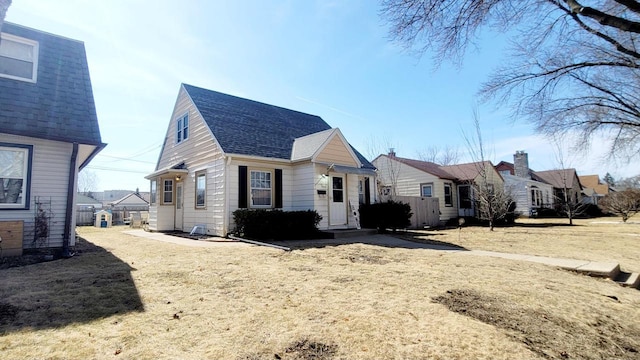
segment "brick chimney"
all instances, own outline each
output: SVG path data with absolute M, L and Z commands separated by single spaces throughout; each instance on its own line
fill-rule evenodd
M 528 159 L 528 154 L 524 151 L 517 151 L 514 155 L 514 175 L 518 177 L 530 179 L 530 175 Z

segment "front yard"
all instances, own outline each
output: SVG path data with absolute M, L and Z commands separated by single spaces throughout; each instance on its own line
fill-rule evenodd
M 211 248 L 188 247 L 130 236 L 120 232 L 128 228 L 117 227 L 109 229 L 80 228 L 78 233 L 89 241 L 78 246 L 80 253 L 70 259 L 0 270 L 0 351 L 6 359 L 460 359 L 638 359 L 640 350 L 640 291 L 621 287 L 611 281 L 584 276 L 542 265 L 429 250 L 379 247 L 357 243 L 285 252 L 271 248 L 232 244 Z M 498 228 L 494 233 L 471 227 L 426 233 L 417 235 L 470 248 L 582 258 L 592 260 L 616 260 L 630 270 L 638 271 L 639 225 L 581 224 L 575 227 L 541 226 Z

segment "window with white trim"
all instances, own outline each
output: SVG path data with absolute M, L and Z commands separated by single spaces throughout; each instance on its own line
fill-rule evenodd
M 37 75 L 38 53 L 38 42 L 28 39 L 18 37 L 10 34 L 2 33 L 0 44 L 0 77 L 10 78 L 11 79 L 32 82 L 36 83 Z
M 535 207 L 541 207 L 543 203 L 543 199 L 541 190 L 536 186 L 532 186 L 531 189 L 531 205 Z
M 251 207 L 272 207 L 272 175 L 270 171 L 250 170 L 250 195 Z
M 196 209 L 204 209 L 206 206 L 206 171 L 196 173 L 196 182 L 195 201 L 195 205 Z
M 27 145 L 5 144 L 0 143 L 0 210 L 5 209 L 28 209 L 30 204 L 29 199 L 31 159 L 32 145 Z
M 426 184 L 421 184 L 421 196 L 424 197 L 432 197 L 433 195 L 433 183 L 428 183 Z
M 189 133 L 189 119 L 188 114 L 185 114 L 185 115 L 177 119 L 176 128 L 176 143 L 180 143 L 185 140 L 188 139 Z
M 171 179 L 165 179 L 163 182 L 163 204 L 172 204 L 173 202 L 173 180 Z

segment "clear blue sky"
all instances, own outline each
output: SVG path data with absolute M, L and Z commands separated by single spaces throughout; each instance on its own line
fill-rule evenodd
M 480 40 L 478 50 L 471 49 L 460 68 L 447 63 L 435 69 L 430 54 L 417 58 L 389 41 L 386 26 L 379 17 L 377 2 L 369 0 L 337 1 L 272 1 L 262 0 L 236 1 L 190 0 L 182 2 L 159 0 L 72 1 L 14 0 L 7 14 L 8 21 L 79 40 L 85 43 L 103 141 L 109 144 L 88 166 L 98 177 L 97 190 L 126 189 L 147 191 L 149 186 L 143 176 L 154 170 L 180 85 L 186 83 L 320 116 L 333 127 L 339 127 L 349 142 L 364 154 L 370 155 L 372 146 L 384 151 L 388 144 L 395 146 L 398 156 L 413 158 L 430 146 L 456 146 L 466 153 L 467 148 L 462 132 L 472 135 L 473 109 L 478 103 L 476 92 L 493 68 L 503 61 L 505 42 L 491 34 Z M 511 161 L 516 149 L 529 152 L 530 166 L 537 171 L 559 167 L 550 143 L 532 132 L 528 123 L 512 122 L 506 117 L 507 109 L 497 110 L 489 105 L 481 105 L 478 109 L 485 144 L 494 163 L 504 160 Z M 570 156 L 567 160 L 581 175 L 610 173 L 617 178 L 640 174 L 640 162 L 623 166 L 603 162 L 597 142 L 588 156 Z

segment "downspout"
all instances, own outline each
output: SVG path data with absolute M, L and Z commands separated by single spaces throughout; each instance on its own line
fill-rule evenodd
M 64 233 L 63 237 L 62 256 L 64 259 L 73 256 L 69 250 L 69 242 L 71 235 L 71 225 L 74 207 L 75 205 L 73 200 L 74 198 L 76 180 L 78 144 L 74 142 L 70 162 L 68 180 L 69 178 L 67 193 L 67 206 L 66 211 Z

